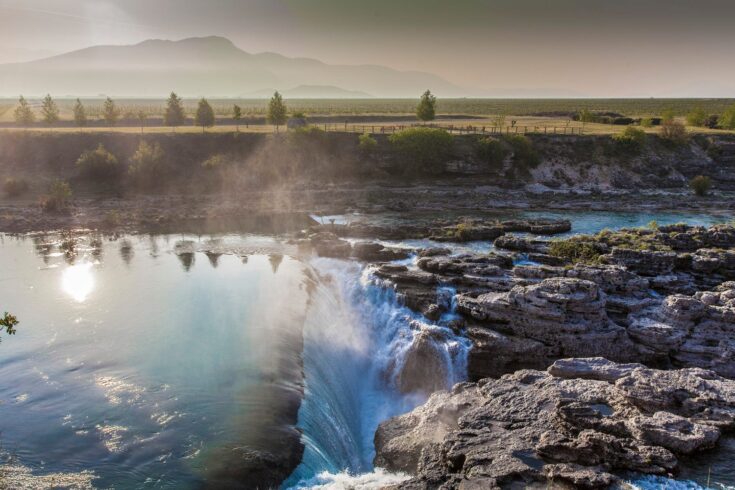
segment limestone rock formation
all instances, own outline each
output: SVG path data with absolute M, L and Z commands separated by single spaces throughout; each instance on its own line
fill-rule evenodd
M 519 488 L 531 485 L 566 484 L 579 488 L 605 488 L 618 480 L 617 472 L 627 470 L 656 474 L 667 474 L 677 469 L 679 456 L 712 447 L 724 431 L 735 427 L 735 382 L 721 377 L 711 371 L 694 368 L 668 371 L 655 370 L 634 364 L 618 364 L 600 358 L 559 360 L 546 371 L 523 370 L 495 379 L 486 379 L 476 383 L 459 383 L 451 391 L 434 393 L 426 403 L 410 413 L 382 422 L 375 435 L 376 454 L 375 465 L 394 471 L 404 471 L 415 475 L 403 488 Z

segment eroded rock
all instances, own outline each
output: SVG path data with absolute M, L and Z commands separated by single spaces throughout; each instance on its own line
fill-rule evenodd
M 381 423 L 375 437 L 376 452 L 375 465 L 395 471 L 405 471 L 415 475 L 405 488 L 502 488 L 564 483 L 579 488 L 605 488 L 619 480 L 615 472 L 626 470 L 666 475 L 678 467 L 678 456 L 714 446 L 722 431 L 735 427 L 735 381 L 725 379 L 710 371 L 695 369 L 660 371 L 633 364 L 622 365 L 598 358 L 558 360 L 547 372 L 524 370 L 495 379 L 456 385 L 452 391 L 434 393 L 426 403 L 413 411 Z

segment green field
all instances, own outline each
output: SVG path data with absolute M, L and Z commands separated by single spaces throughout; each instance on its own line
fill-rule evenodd
M 672 110 L 677 115 L 682 116 L 693 109 L 699 107 L 709 114 L 720 114 L 727 107 L 735 103 L 734 99 L 514 99 L 438 99 L 437 110 L 438 114 L 487 115 L 502 114 L 520 116 L 575 112 L 585 109 L 595 112 L 614 112 L 629 116 L 656 116 L 667 110 Z M 285 99 L 289 110 L 316 115 L 414 114 L 417 99 L 377 99 Z M 242 106 L 244 116 L 257 116 L 265 114 L 268 101 L 264 99 L 234 99 L 210 99 L 210 103 L 218 116 L 230 116 L 233 103 Z M 116 98 L 116 102 L 122 113 L 135 114 L 141 110 L 152 116 L 162 115 L 165 104 L 165 99 L 150 99 Z M 0 99 L 0 121 L 11 121 L 17 99 Z M 82 99 L 89 117 L 98 117 L 101 112 L 103 98 Z M 70 117 L 74 99 L 66 98 L 56 98 L 64 119 Z M 196 110 L 197 99 L 184 99 L 187 113 L 191 114 Z M 28 98 L 34 106 L 40 105 L 39 99 Z

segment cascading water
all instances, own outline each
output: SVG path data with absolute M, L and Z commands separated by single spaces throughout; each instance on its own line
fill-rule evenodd
M 370 474 L 374 455 L 373 436 L 379 423 L 390 417 L 410 410 L 425 400 L 426 394 L 400 392 L 398 384 L 406 359 L 419 336 L 428 335 L 432 342 L 432 349 L 440 356 L 446 378 L 439 383 L 446 388 L 466 377 L 466 361 L 470 343 L 447 328 L 431 324 L 399 303 L 394 292 L 359 264 L 331 259 L 316 259 L 311 263 L 320 278 L 312 295 L 310 310 L 304 329 L 304 349 L 305 395 L 299 414 L 298 426 L 302 430 L 305 447 L 302 463 L 285 483 L 284 487 L 304 488 L 319 485 L 344 485 L 346 479 L 356 486 L 395 483 L 405 478 L 378 470 Z

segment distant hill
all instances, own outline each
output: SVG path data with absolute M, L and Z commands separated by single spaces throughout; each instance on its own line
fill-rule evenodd
M 463 89 L 433 74 L 413 71 L 400 71 L 377 65 L 330 65 L 314 59 L 288 57 L 275 53 L 263 53 L 253 54 L 243 51 L 226 38 L 218 37 L 185 38 L 179 41 L 149 40 L 134 45 L 118 46 L 95 46 L 43 59 L 22 63 L 0 64 L 0 96 L 37 95 L 49 93 L 59 96 L 70 95 L 163 96 L 174 90 L 182 96 L 230 96 L 258 92 L 267 87 L 296 87 L 293 92 L 305 94 L 355 92 L 384 97 L 415 97 L 428 88 L 440 96 L 453 97 L 467 95 Z
M 295 88 L 278 91 L 285 97 L 292 98 L 323 98 L 327 99 L 352 98 L 373 98 L 375 97 L 363 91 L 347 90 L 334 86 L 312 85 L 301 85 Z M 242 94 L 242 98 L 270 98 L 277 89 L 273 88 L 268 88 L 249 93 Z

